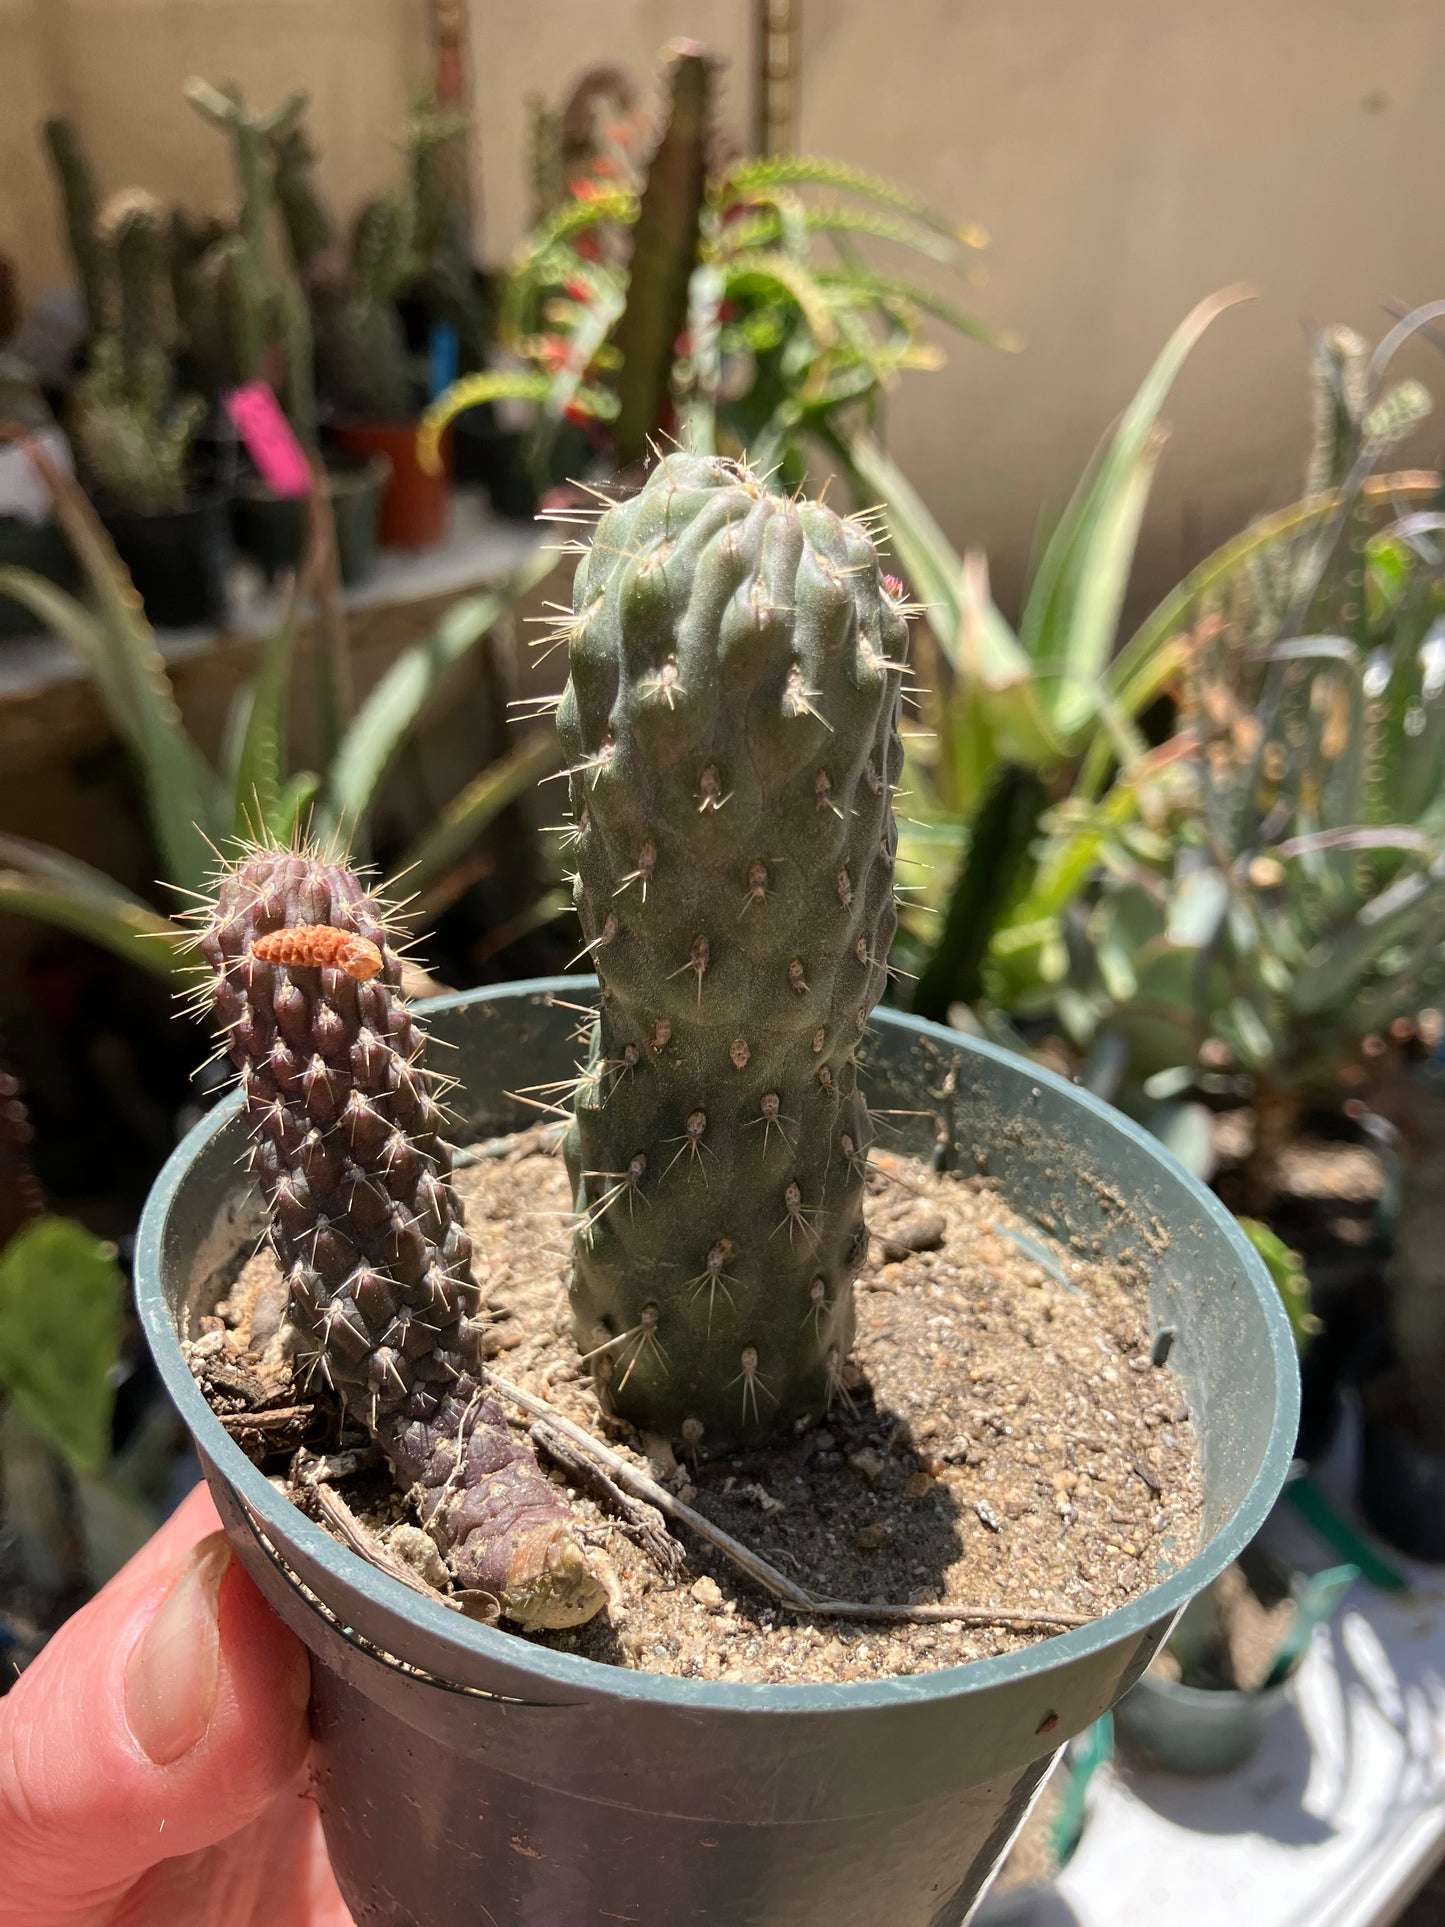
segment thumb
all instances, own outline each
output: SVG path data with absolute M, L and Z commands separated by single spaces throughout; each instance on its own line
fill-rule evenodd
M 127 1567 L 57 1634 L 0 1705 L 0 1837 L 6 1844 L 0 1927 L 66 1927 L 99 1919 L 139 1876 L 160 1862 L 210 1846 L 250 1823 L 293 1781 L 307 1751 L 308 1668 L 304 1649 L 272 1614 L 232 1557 L 207 1492 L 199 1488 Z

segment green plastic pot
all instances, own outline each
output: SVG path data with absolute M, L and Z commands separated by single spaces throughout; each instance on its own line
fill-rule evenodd
M 1146 1763 L 1184 1776 L 1205 1777 L 1226 1774 L 1246 1764 L 1257 1752 L 1272 1720 L 1283 1706 L 1289 1691 L 1288 1680 L 1255 1693 L 1234 1689 L 1203 1689 L 1145 1674 L 1115 1710 L 1116 1729 L 1131 1752 Z
M 862 1684 L 763 1686 L 683 1680 L 598 1665 L 467 1620 L 373 1569 L 296 1511 L 226 1435 L 188 1374 L 179 1347 L 253 1246 L 263 1214 L 242 1162 L 246 1140 L 235 1098 L 218 1108 L 179 1148 L 157 1182 L 140 1227 L 135 1272 L 140 1312 L 162 1376 L 193 1434 L 235 1553 L 276 1611 L 311 1649 L 318 1802 L 340 1888 L 360 1927 L 575 1927 L 616 1920 L 642 1927 L 959 1927 L 1008 1845 L 1055 1750 L 1113 1706 L 1149 1664 L 1182 1604 L 1235 1557 L 1263 1522 L 1289 1465 L 1299 1404 L 1294 1350 L 1278 1296 L 1233 1218 L 1144 1131 L 1087 1094 L 999 1050 L 922 1021 L 883 1011 L 867 1045 L 867 1085 L 876 1104 L 925 1114 L 900 1118 L 902 1148 L 993 1177 L 1008 1202 L 1081 1250 L 1146 1262 L 1152 1323 L 1175 1333 L 1172 1355 L 1203 1444 L 1204 1549 L 1124 1609 L 1019 1653 L 926 1675 Z M 459 1085 L 452 1097 L 470 1133 L 501 1133 L 531 1120 L 506 1090 L 571 1072 L 576 999 L 584 981 L 571 977 L 487 989 L 425 1007 Z

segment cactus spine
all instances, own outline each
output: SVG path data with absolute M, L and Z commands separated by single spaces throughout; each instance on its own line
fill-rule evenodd
M 570 1283 L 576 1337 L 605 1405 L 638 1424 L 714 1448 L 821 1415 L 837 1392 L 853 1329 L 852 1284 L 868 1243 L 862 1208 L 869 1126 L 854 1055 L 884 980 L 895 920 L 893 791 L 903 759 L 896 727 L 906 627 L 866 531 L 818 503 L 770 495 L 741 465 L 676 454 L 660 462 L 641 493 L 605 514 L 575 580 L 568 683 L 559 712 L 576 828 L 575 902 L 604 991 L 566 1145 L 578 1216 Z
M 460 1587 L 492 1593 L 506 1616 L 525 1626 L 571 1626 L 594 1615 L 606 1591 L 583 1551 L 567 1504 L 483 1390 L 481 1298 L 470 1268 L 471 1247 L 453 1185 L 435 1076 L 424 1065 L 424 1037 L 396 986 L 399 973 L 382 909 L 350 871 L 309 851 L 259 850 L 225 876 L 199 948 L 212 976 L 206 990 L 241 1081 L 253 1144 L 253 1165 L 271 1208 L 270 1240 L 288 1279 L 288 1316 L 307 1363 L 380 1443 Z M 316 958 L 282 965 L 262 957 Z

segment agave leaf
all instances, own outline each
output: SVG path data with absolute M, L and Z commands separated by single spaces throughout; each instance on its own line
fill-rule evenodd
M 1200 303 L 1176 329 L 1076 491 L 1042 555 L 1020 626 L 1020 640 L 1034 660 L 1060 660 L 1064 678 L 1057 714 L 1077 727 L 1086 690 L 1107 664 L 1113 637 L 1110 611 L 1115 619 L 1123 596 L 1153 464 L 1148 455 L 1168 393 L 1193 347 L 1216 316 L 1249 296 L 1247 289 L 1231 288 Z
M 670 67 L 668 119 L 650 164 L 635 223 L 626 304 L 617 323 L 615 341 L 622 356 L 615 441 L 616 464 L 622 469 L 645 459 L 669 400 L 676 341 L 686 324 L 689 280 L 698 258 L 700 225 L 707 187 L 707 146 L 711 133 L 715 62 L 698 49 L 676 52 Z
M 306 824 L 313 805 L 322 787 L 323 779 L 317 771 L 302 771 L 292 775 L 278 790 L 272 810 L 266 822 L 266 829 L 275 841 L 289 844 Z
M 834 447 L 850 469 L 850 484 L 860 503 L 880 503 L 885 510 L 891 544 L 910 587 L 924 607 L 930 625 L 952 667 L 957 671 L 962 561 L 901 469 L 894 463 L 868 429 L 856 428 Z
M 1168 1101 L 1145 1109 L 1140 1121 L 1191 1174 L 1205 1181 L 1212 1175 L 1216 1162 L 1213 1133 L 1213 1115 L 1205 1105 L 1194 1102 Z
M 0 910 L 51 922 L 110 950 L 129 963 L 179 986 L 188 976 L 180 954 L 187 940 L 182 929 L 94 868 L 51 849 L 17 837 L 0 836 Z
M 316 829 L 320 836 L 342 833 L 349 840 L 365 820 L 384 779 L 427 706 L 450 675 L 516 603 L 550 575 L 558 562 L 554 553 L 540 553 L 499 586 L 459 602 L 447 613 L 431 636 L 401 653 L 353 716 L 327 774 L 326 790 L 316 810 Z
M 988 724 L 991 741 L 985 767 L 970 771 L 958 770 L 958 803 L 970 808 L 981 781 L 987 781 L 1000 760 L 1038 769 L 1057 761 L 1063 749 L 1039 701 L 1033 669 L 1012 630 L 990 598 L 986 560 L 981 550 L 972 550 L 964 557 L 958 594 L 957 685 L 941 723 L 948 729 L 950 712 L 976 710 Z
M 1170 945 L 1187 950 L 1204 950 L 1215 940 L 1228 909 L 1230 893 L 1227 879 L 1213 867 L 1201 867 L 1185 874 L 1171 896 L 1165 934 Z
M 94 671 L 97 639 L 106 654 L 107 668 L 97 676 L 97 687 L 112 722 L 140 769 L 154 840 L 170 880 L 186 888 L 200 887 L 211 861 L 205 835 L 223 834 L 218 783 L 184 729 L 165 667 L 135 590 L 101 523 L 74 481 L 37 445 L 22 436 L 21 443 L 46 484 L 57 519 L 79 563 L 96 606 L 93 623 L 70 623 L 59 630 Z M 48 620 L 45 610 L 32 597 L 25 572 L 13 572 L 4 589 Z
M 536 730 L 508 754 L 487 767 L 450 802 L 433 823 L 407 850 L 396 868 L 410 890 L 423 891 L 439 873 L 455 863 L 508 805 L 534 786 L 559 761 L 560 749 L 555 729 Z
M 125 1288 L 114 1250 L 79 1224 L 51 1216 L 24 1228 L 0 1254 L 0 1384 L 26 1423 L 64 1457 L 78 1474 L 96 1474 L 109 1458 L 114 1373 L 118 1360 Z
M 1075 582 L 1067 629 L 1055 638 L 1046 630 L 1039 634 L 1039 643 L 1061 645 L 1062 670 L 1056 679 L 1044 671 L 1041 699 L 1051 707 L 1056 731 L 1067 740 L 1076 740 L 1098 716 L 1109 694 L 1102 675 L 1112 651 L 1144 513 L 1165 437 L 1163 429 L 1152 430 L 1129 468 L 1120 474 L 1116 487 L 1101 500 L 1090 540 L 1088 565 Z
M 1393 944 L 1411 934 L 1423 916 L 1431 890 L 1430 877 L 1419 871 L 1410 871 L 1365 902 L 1349 925 L 1332 933 L 1320 956 L 1296 973 L 1289 998 L 1292 1008 L 1301 1016 L 1315 1015 L 1346 999 L 1379 957 Z
M 231 799 L 231 829 L 235 839 L 258 838 L 272 825 L 284 774 L 290 687 L 297 619 L 297 598 L 293 589 L 281 620 L 264 645 L 256 672 L 237 700 L 234 722 L 234 753 L 227 758 L 227 776 Z

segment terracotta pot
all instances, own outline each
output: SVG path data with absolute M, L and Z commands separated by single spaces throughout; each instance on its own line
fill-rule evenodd
M 357 457 L 384 456 L 390 464 L 390 476 L 382 492 L 377 528 L 378 541 L 384 548 L 423 549 L 440 544 L 446 538 L 451 487 L 451 434 L 443 436 L 441 471 L 434 475 L 424 471 L 417 456 L 417 420 L 400 423 L 334 423 L 326 431 L 333 447 Z

